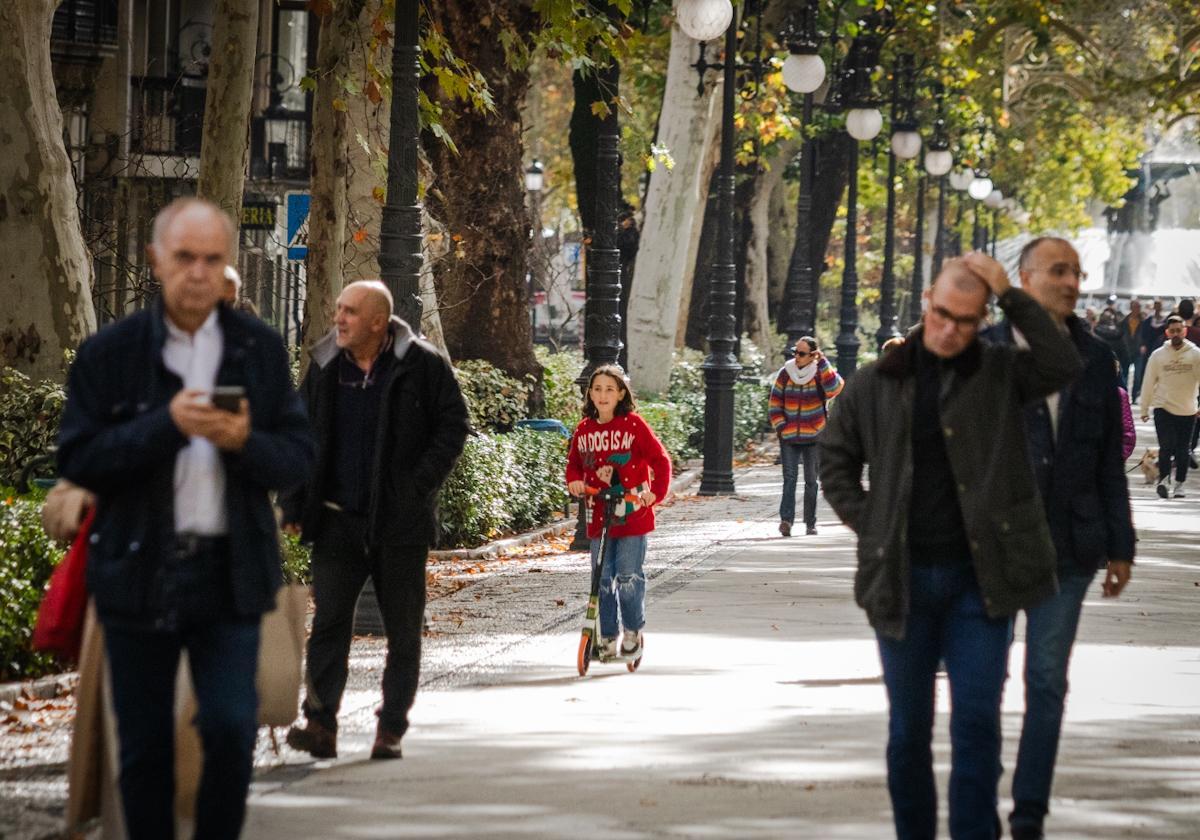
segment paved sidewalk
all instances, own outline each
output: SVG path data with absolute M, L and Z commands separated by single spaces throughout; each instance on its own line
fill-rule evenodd
M 426 676 L 400 762 L 367 761 L 380 666 L 380 642 L 356 643 L 353 682 L 343 713 L 342 760 L 314 763 L 286 748 L 256 779 L 246 838 L 369 837 L 566 837 L 585 833 L 614 838 L 884 838 L 891 834 L 883 761 L 886 707 L 873 637 L 851 597 L 854 538 L 821 507 L 820 536 L 781 539 L 775 531 L 779 468 L 763 465 L 739 471 L 737 497 L 683 500 L 664 511 L 650 545 L 647 652 L 639 673 L 595 663 L 586 679 L 575 676 L 574 658 L 588 580 L 584 555 L 565 553 L 517 562 L 431 605 L 437 633 L 426 642 Z M 1054 838 L 1195 838 L 1200 827 L 1200 479 L 1188 500 L 1160 500 L 1131 475 L 1140 557 L 1128 593 L 1116 602 L 1089 595 L 1077 645 L 1053 810 L 1048 828 Z M 1022 704 L 1020 629 L 1004 708 L 1005 764 L 1011 769 Z M 943 799 L 948 765 L 945 685 L 940 685 L 936 751 Z

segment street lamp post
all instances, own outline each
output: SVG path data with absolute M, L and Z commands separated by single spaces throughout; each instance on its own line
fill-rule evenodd
M 990 250 L 990 255 L 994 258 L 996 254 L 996 246 L 997 214 L 1004 201 L 1004 194 L 998 189 L 992 189 L 988 196 L 983 199 L 982 203 L 986 209 L 991 211 L 990 218 L 990 229 L 988 239 L 988 246 Z
M 895 213 L 896 201 L 895 186 L 897 158 L 912 159 L 920 153 L 921 140 L 912 111 L 914 103 L 915 66 L 913 55 L 902 52 L 898 57 L 892 80 L 891 105 L 892 136 L 888 156 L 887 191 L 884 256 L 881 279 L 880 302 L 880 325 L 876 334 L 877 348 L 899 333 L 896 328 L 894 259 L 895 243 Z
M 531 237 L 530 264 L 528 272 L 528 293 L 531 323 L 531 334 L 537 339 L 537 310 L 535 304 L 536 292 L 540 286 L 543 251 L 541 211 L 541 197 L 544 184 L 544 166 L 536 157 L 525 171 L 525 188 L 530 198 L 531 222 Z
M 396 313 L 419 334 L 421 330 L 422 302 L 420 292 L 420 278 L 423 261 L 422 208 L 418 201 L 418 161 L 419 137 L 418 85 L 421 74 L 419 36 L 419 0 L 397 0 L 395 7 L 395 34 L 392 58 L 392 91 L 388 161 L 387 200 L 381 217 L 379 262 L 381 279 L 393 294 Z
M 840 104 L 847 108 L 846 127 L 851 140 L 849 144 L 847 207 L 843 276 L 842 281 L 839 332 L 835 340 L 837 351 L 837 367 L 842 376 L 848 378 L 856 369 L 860 342 L 857 335 L 858 323 L 857 296 L 858 286 L 857 263 L 857 211 L 859 142 L 874 139 L 882 127 L 882 115 L 873 105 L 870 93 L 870 81 L 871 67 L 867 60 L 867 53 L 874 45 L 864 45 L 857 50 L 852 49 L 848 56 L 844 72 L 839 79 L 839 91 L 845 91 Z M 857 39 L 866 39 L 861 32 Z
M 993 184 L 986 170 L 979 168 L 975 172 L 975 176 L 968 186 L 967 191 L 969 196 L 976 201 L 973 212 L 972 250 L 984 250 L 987 245 L 987 231 L 980 224 L 980 206 L 993 190 Z
M 933 89 L 936 105 L 936 116 L 933 133 L 925 156 L 925 169 L 929 176 L 936 178 L 938 183 L 938 200 L 931 282 L 940 273 L 944 257 L 945 235 L 945 196 L 947 185 L 947 175 L 953 167 L 953 156 L 949 150 L 950 146 L 945 117 L 945 87 L 939 82 L 934 84 Z M 914 281 L 910 304 L 910 326 L 921 321 L 921 303 L 923 280 L 922 267 L 923 231 L 922 227 L 924 203 L 924 196 L 919 191 L 918 200 L 918 229 Z
M 812 119 L 814 95 L 826 78 L 826 67 L 818 52 L 820 37 L 817 30 L 818 0 L 809 0 L 789 21 L 784 36 L 789 48 L 789 55 L 782 68 L 783 81 L 790 91 L 803 94 L 803 117 L 801 130 L 804 134 L 801 156 L 801 179 L 797 210 L 796 238 L 788 268 L 783 304 L 780 308 L 780 331 L 787 334 L 790 349 L 800 337 L 815 334 L 815 312 L 819 288 L 811 257 L 811 224 L 812 190 L 816 175 L 815 156 L 816 144 L 806 133 Z
M 703 75 L 709 67 L 723 70 L 721 148 L 720 168 L 717 181 L 718 213 L 717 254 L 711 269 L 709 286 L 708 353 L 702 365 L 705 379 L 705 403 L 703 464 L 699 494 L 704 495 L 732 494 L 735 490 L 732 469 L 733 444 L 734 386 L 741 368 L 736 356 L 735 311 L 736 290 L 734 255 L 734 111 L 737 77 L 737 28 L 730 0 L 681 0 L 677 8 L 677 21 L 684 33 L 703 44 L 717 35 L 721 23 L 725 36 L 725 55 L 719 66 L 706 62 L 702 51 L 695 68 Z
M 597 151 L 595 223 L 586 263 L 584 336 L 585 365 L 576 381 L 582 395 L 593 371 L 599 366 L 618 363 L 622 346 L 620 328 L 621 265 L 617 239 L 618 224 L 617 213 L 620 195 L 620 140 L 616 101 L 619 89 L 619 65 L 614 57 L 607 66 L 598 70 L 600 87 L 608 107 L 598 130 Z M 579 503 L 576 531 L 571 546 L 574 550 L 586 549 L 589 543 L 586 533 L 586 505 L 582 498 Z

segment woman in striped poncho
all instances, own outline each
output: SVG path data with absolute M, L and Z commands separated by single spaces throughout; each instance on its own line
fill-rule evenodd
M 780 441 L 784 483 L 780 511 L 780 533 L 785 537 L 790 536 L 795 513 L 795 497 L 799 468 L 802 462 L 804 471 L 804 517 L 807 535 L 816 534 L 816 507 L 818 491 L 818 460 L 817 439 L 826 422 L 827 403 L 841 392 L 844 382 L 832 365 L 819 350 L 816 338 L 805 336 L 796 341 L 794 357 L 777 372 L 770 394 L 769 419 Z

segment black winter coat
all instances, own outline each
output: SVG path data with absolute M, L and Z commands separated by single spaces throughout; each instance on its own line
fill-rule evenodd
M 1128 486 L 1121 454 L 1123 433 L 1121 398 L 1114 377 L 1114 355 L 1104 342 L 1087 333 L 1077 317 L 1067 319 L 1071 337 L 1084 362 L 1084 371 L 1068 386 L 1066 398 L 1060 402 L 1056 441 L 1049 440 L 1045 401 L 1039 401 L 1024 408 L 1030 459 L 1037 477 L 1058 558 L 1059 574 L 1092 574 L 1109 560 L 1133 560 L 1135 549 L 1135 535 L 1131 514 Z M 1005 322 L 985 331 L 984 339 L 1001 344 L 1013 344 L 1012 324 Z
M 462 452 L 469 429 L 467 408 L 450 363 L 432 344 L 416 337 L 405 321 L 392 317 L 394 364 L 390 365 L 380 386 L 383 390 L 376 440 L 376 462 L 371 477 L 367 540 L 373 545 L 429 545 L 437 540 L 436 494 Z M 317 465 L 310 484 L 280 497 L 285 523 L 300 523 L 304 541 L 314 541 L 320 532 L 325 494 L 331 467 L 330 457 L 333 428 L 339 350 L 332 330 L 311 349 L 311 363 L 300 391 L 307 404 L 317 442 Z
M 1079 356 L 1040 306 L 1025 293 L 1014 287 L 1000 299 L 1000 305 L 1028 338 L 1034 351 L 976 341 L 963 355 L 962 363 L 947 371 L 942 386 L 940 419 L 976 575 L 989 616 L 1008 616 L 1056 592 L 1054 547 L 1028 459 L 1021 411 L 1025 404 L 1058 390 L 1080 372 Z M 914 357 L 922 338 L 920 328 L 909 334 L 905 344 L 856 372 L 830 412 L 830 420 L 820 440 L 820 483 L 833 510 L 858 536 L 855 596 L 873 627 L 889 637 L 904 638 L 910 602 L 911 560 L 907 529 L 913 488 L 912 427 L 915 388 Z M 867 468 L 869 487 L 863 487 L 863 467 Z
M 174 540 L 174 474 L 176 455 L 187 442 L 170 417 L 168 405 L 183 383 L 162 361 L 166 330 L 161 302 L 105 328 L 82 344 L 68 377 L 67 398 L 60 429 L 57 456 L 60 475 L 96 493 L 98 503 L 87 563 L 88 584 L 102 618 L 130 623 L 161 621 L 153 612 L 152 591 L 161 572 L 163 556 Z M 255 317 L 222 306 L 217 310 L 225 348 L 215 383 L 244 386 L 250 408 L 251 432 L 242 451 L 222 454 L 226 477 L 225 497 L 230 550 L 229 570 L 234 614 L 251 618 L 270 609 L 282 580 L 277 527 L 268 492 L 298 486 L 308 478 L 315 452 L 305 412 L 290 382 L 288 353 L 279 335 Z

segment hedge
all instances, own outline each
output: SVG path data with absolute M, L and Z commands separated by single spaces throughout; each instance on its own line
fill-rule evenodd
M 25 497 L 7 496 L 0 500 L 0 625 L 0 681 L 33 678 L 54 669 L 54 658 L 31 650 L 30 641 L 44 587 L 64 553 L 45 534 L 40 519 L 42 495 Z

